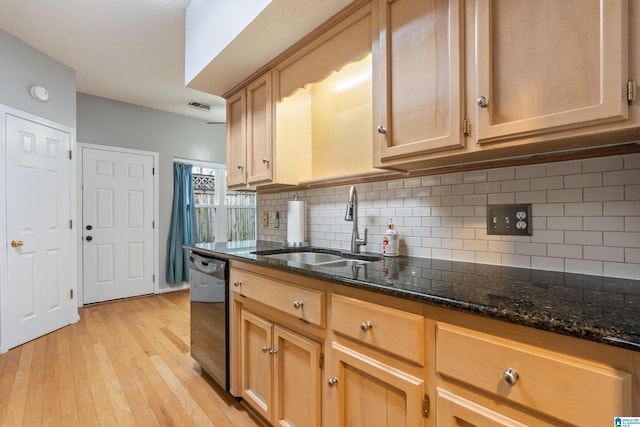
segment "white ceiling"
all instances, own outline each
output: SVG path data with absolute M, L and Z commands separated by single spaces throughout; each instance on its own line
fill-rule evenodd
M 184 69 L 185 9 L 191 0 L 0 0 L 0 28 L 76 71 L 77 75 L 77 91 L 102 97 L 214 122 L 223 122 L 225 118 L 225 101 L 220 97 L 184 87 Z M 333 16 L 347 1 L 296 0 L 294 10 L 301 16 L 317 16 L 317 6 L 324 7 L 325 17 Z M 203 112 L 186 106 L 191 100 L 212 105 L 211 111 Z M 225 64 L 226 72 L 247 76 L 254 70 L 233 68 L 236 64 Z M 297 35 L 291 35 L 291 41 L 282 36 L 280 52 L 296 40 Z M 243 51 L 233 57 L 252 57 L 252 51 Z M 261 51 L 259 39 L 253 45 L 253 49 Z M 247 67 L 246 61 L 238 66 Z M 306 9 L 307 4 L 315 9 Z

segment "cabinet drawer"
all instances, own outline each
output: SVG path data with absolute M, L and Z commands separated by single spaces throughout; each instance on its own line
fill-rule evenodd
M 609 425 L 614 416 L 629 415 L 631 408 L 631 374 L 608 366 L 462 328 L 446 324 L 439 323 L 437 327 L 436 356 L 436 367 L 439 374 L 467 383 L 488 392 L 575 425 Z M 509 368 L 511 373 L 511 385 L 507 379 Z
M 247 297 L 308 322 L 322 327 L 326 327 L 326 296 L 325 292 L 284 283 L 242 271 L 231 269 L 230 274 L 230 290 L 243 296 Z
M 417 363 L 421 365 L 424 363 L 424 320 L 422 316 L 376 304 L 334 294 L 332 298 L 332 307 L 331 322 L 333 330 L 361 342 Z

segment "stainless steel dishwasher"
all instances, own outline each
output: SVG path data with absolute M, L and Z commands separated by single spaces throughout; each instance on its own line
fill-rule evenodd
M 228 264 L 226 260 L 214 258 L 192 252 L 190 256 L 190 294 L 191 356 L 200 364 L 201 368 L 223 388 L 229 392 L 229 363 L 228 338 L 229 334 L 228 321 Z

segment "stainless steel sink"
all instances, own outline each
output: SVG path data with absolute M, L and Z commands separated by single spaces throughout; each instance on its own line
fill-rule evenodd
M 268 258 L 275 259 L 318 267 L 344 267 L 368 264 L 369 260 L 350 258 L 334 254 L 319 252 L 312 252 L 307 251 L 303 252 L 287 252 L 271 254 L 262 254 L 258 252 L 255 253 Z
M 334 262 L 343 259 L 341 256 L 332 254 L 312 252 L 290 252 L 286 253 L 282 253 L 267 255 L 263 255 L 269 258 L 295 262 L 304 264 L 313 265 L 329 262 Z

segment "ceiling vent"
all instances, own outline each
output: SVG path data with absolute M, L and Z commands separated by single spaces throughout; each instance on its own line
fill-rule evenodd
M 195 101 L 190 101 L 188 104 L 190 107 L 204 111 L 210 111 L 211 107 L 211 105 L 202 103 Z

